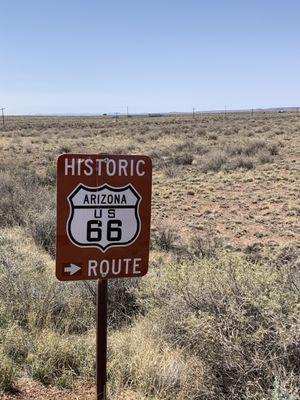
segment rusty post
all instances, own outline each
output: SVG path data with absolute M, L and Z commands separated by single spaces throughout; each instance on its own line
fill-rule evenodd
M 96 380 L 97 400 L 106 400 L 106 396 L 107 362 L 107 280 L 101 280 L 99 279 L 97 283 L 97 300 L 96 311 L 97 315 L 96 322 Z

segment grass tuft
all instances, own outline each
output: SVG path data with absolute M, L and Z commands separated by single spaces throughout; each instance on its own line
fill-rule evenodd
M 0 390 L 7 392 L 12 390 L 15 384 L 16 380 L 16 371 L 13 363 L 11 359 L 4 354 L 0 348 Z

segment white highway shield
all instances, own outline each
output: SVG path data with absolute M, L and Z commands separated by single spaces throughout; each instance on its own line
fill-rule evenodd
M 140 233 L 141 225 L 139 213 L 139 206 L 141 199 L 140 195 L 131 184 L 123 187 L 113 187 L 107 184 L 97 187 L 91 187 L 80 184 L 77 187 L 68 197 L 70 208 L 70 215 L 67 224 L 67 230 L 68 236 L 72 243 L 79 247 L 97 247 L 103 252 L 112 247 L 119 247 L 128 246 L 134 242 Z

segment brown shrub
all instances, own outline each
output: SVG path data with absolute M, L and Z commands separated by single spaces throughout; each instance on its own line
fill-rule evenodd
M 220 170 L 224 164 L 228 161 L 228 157 L 226 153 L 224 151 L 220 150 L 214 150 L 203 157 L 201 160 L 200 168 L 202 172 L 206 173 L 210 171 L 212 171 L 216 172 Z

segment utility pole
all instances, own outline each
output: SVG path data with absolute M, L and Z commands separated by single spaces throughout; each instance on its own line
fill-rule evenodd
M 251 112 L 252 117 L 253 115 L 253 113 L 254 111 L 252 107 Z
M 1 108 L 2 115 L 2 119 L 3 127 L 5 127 L 5 121 L 4 112 L 5 108 Z
M 224 112 L 225 116 L 225 120 L 227 116 L 227 106 L 225 104 L 225 114 Z
M 195 108 L 193 108 L 193 118 L 195 118 Z
M 129 113 L 128 104 L 127 107 L 127 119 L 129 117 Z

